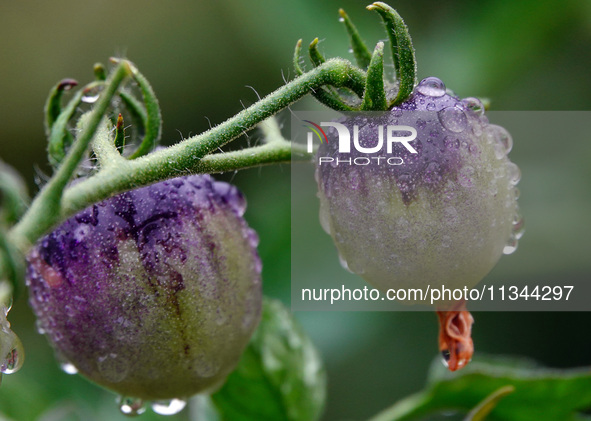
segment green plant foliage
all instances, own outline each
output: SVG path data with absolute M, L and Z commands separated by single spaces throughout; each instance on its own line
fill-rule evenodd
M 476 408 L 467 419 L 482 419 L 473 416 L 489 402 L 494 406 L 485 420 L 489 421 L 557 421 L 582 420 L 578 412 L 591 409 L 591 371 L 588 367 L 576 369 L 562 370 L 541 367 L 530 360 L 522 359 L 492 358 L 479 358 L 457 373 L 450 373 L 438 359 L 432 363 L 427 388 L 421 393 L 408 397 L 376 416 L 370 421 L 394 421 L 423 419 L 425 415 L 441 412 L 456 411 L 466 413 Z
M 308 337 L 295 321 L 291 313 L 277 300 L 265 299 L 261 323 L 252 338 L 237 368 L 230 376 L 220 391 L 211 396 L 223 420 L 234 421 L 282 421 L 312 421 L 318 419 L 324 407 L 326 378 L 322 362 L 318 353 Z

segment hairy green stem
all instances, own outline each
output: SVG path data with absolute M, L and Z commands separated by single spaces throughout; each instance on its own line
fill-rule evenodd
M 275 117 L 272 117 L 260 123 L 257 127 L 263 135 L 262 139 L 261 139 L 263 143 L 270 143 L 274 141 L 286 141 L 281 132 L 281 129 L 277 120 Z
M 290 82 L 223 123 L 199 135 L 190 138 L 170 147 L 130 161 L 123 161 L 115 166 L 108 166 L 89 178 L 62 192 L 91 140 L 112 97 L 116 92 L 115 83 L 111 81 L 93 111 L 91 120 L 54 177 L 41 192 L 27 213 L 10 233 L 11 239 L 23 253 L 27 252 L 33 243 L 54 226 L 68 217 L 92 204 L 124 191 L 182 175 L 198 173 L 231 171 L 258 165 L 290 161 L 292 147 L 289 143 L 277 141 L 240 151 L 208 155 L 293 103 L 307 94 L 327 85 L 358 90 L 360 83 L 364 83 L 365 75 L 348 61 L 341 59 L 332 59 Z M 121 64 L 114 77 L 123 78 L 129 70 L 122 70 Z M 309 159 L 308 155 L 297 153 L 298 157 Z
M 120 154 L 115 145 L 115 141 L 111 133 L 110 127 L 110 122 L 105 116 L 101 121 L 94 136 L 92 143 L 92 147 L 101 168 L 112 166 L 116 166 L 126 161 Z M 88 113 L 80 117 L 79 125 L 82 129 L 87 125 L 91 115 Z

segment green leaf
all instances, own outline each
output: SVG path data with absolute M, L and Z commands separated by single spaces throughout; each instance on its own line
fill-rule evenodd
M 464 421 L 484 421 L 490 413 L 497 405 L 500 400 L 515 390 L 514 386 L 509 385 L 500 388 L 487 397 L 468 414 Z
M 240 421 L 312 421 L 319 418 L 324 404 L 325 396 L 326 377 L 320 357 L 310 340 L 296 322 L 290 312 L 279 301 L 266 299 L 260 324 L 235 371 L 231 373 L 223 387 L 211 397 L 223 420 Z
M 490 399 L 500 398 L 494 394 L 502 394 L 512 388 L 513 392 L 497 400 L 486 419 L 488 421 L 557 421 L 580 420 L 579 411 L 591 409 L 591 369 L 587 367 L 578 369 L 560 370 L 541 367 L 528 360 L 492 359 L 480 358 L 458 372 L 452 373 L 447 370 L 438 359 L 433 364 L 426 390 L 403 400 L 374 417 L 371 421 L 390 421 L 415 420 L 430 414 L 445 411 L 458 411 L 467 413 Z

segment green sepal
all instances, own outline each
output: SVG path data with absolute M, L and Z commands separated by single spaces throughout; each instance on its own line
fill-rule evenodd
M 386 110 L 388 106 L 385 91 L 383 73 L 383 52 L 384 46 L 383 42 L 378 42 L 374 50 L 371 61 L 368 68 L 367 75 L 367 79 L 365 93 L 361 107 L 362 110 L 373 111 L 382 111 Z
M 265 299 L 261 321 L 241 359 L 235 371 L 231 373 L 223 387 L 211 397 L 222 421 L 314 421 L 320 417 L 324 404 L 326 392 L 326 376 L 320 356 L 303 330 L 297 323 L 290 311 L 277 300 Z
M 146 78 L 141 74 L 135 65 L 130 63 L 133 78 L 137 83 L 140 89 L 145 107 L 146 113 L 144 136 L 140 144 L 130 157 L 130 159 L 134 159 L 152 152 L 157 145 L 160 139 L 162 128 L 162 119 L 159 104 L 153 89 Z M 116 58 L 111 58 L 111 62 L 118 63 L 120 60 Z
M 353 111 L 356 109 L 348 104 L 341 97 L 336 89 L 331 87 L 327 87 L 318 91 L 316 98 L 325 105 L 338 111 Z M 310 59 L 315 68 L 326 62 L 326 60 L 319 51 L 317 47 L 319 40 L 320 39 L 316 38 L 309 44 L 309 53 Z
M 9 241 L 7 236 L 7 232 L 4 227 L 0 224 L 0 283 L 4 281 L 9 282 L 12 288 L 12 294 L 16 297 L 20 294 L 25 276 L 26 271 L 25 266 L 24 255 L 17 250 Z
M 48 137 L 48 158 L 50 163 L 55 170 L 58 167 L 66 155 L 67 149 L 73 142 L 73 137 L 68 130 L 68 123 L 79 105 L 84 94 L 84 88 L 75 94 L 59 115 L 52 126 Z
M 333 93 L 327 92 L 323 87 L 313 93 L 313 96 L 320 102 L 326 106 L 334 110 L 339 111 L 355 111 L 355 108 L 347 104 L 339 97 L 337 93 Z
M 6 164 L 0 159 L 0 225 L 11 226 L 17 222 L 27 209 L 29 198 L 26 184 L 18 172 L 10 166 Z
M 298 76 L 303 74 L 304 73 L 303 69 L 301 65 L 303 59 L 302 58 L 301 51 L 302 43 L 302 39 L 299 39 L 297 42 L 294 50 L 293 61 L 294 70 Z
M 46 136 L 49 136 L 52 127 L 62 110 L 61 101 L 63 93 L 78 85 L 76 80 L 67 78 L 69 79 L 64 79 L 57 83 L 51 90 L 49 94 L 44 107 L 45 121 L 45 128 Z
M 27 209 L 29 199 L 25 182 L 17 171 L 0 160 L 0 283 L 3 281 L 8 281 L 12 287 L 12 291 L 17 294 L 20 290 L 20 287 L 24 278 L 25 266 L 23 255 L 16 250 L 9 241 L 7 237 L 7 232 L 9 228 L 15 224 Z
M 134 97 L 132 93 L 124 89 L 120 91 L 119 95 L 130 119 L 131 126 L 133 129 L 131 132 L 131 139 L 130 143 L 138 144 L 141 143 L 141 139 L 144 134 L 148 119 L 146 111 L 140 101 Z
M 491 106 L 491 102 L 492 102 L 490 98 L 481 97 L 477 98 L 480 100 L 483 105 L 485 112 L 490 110 Z
M 106 69 L 102 63 L 95 63 L 93 69 L 96 81 L 105 81 L 107 77 L 106 73 Z
M 415 53 L 410 35 L 406 26 L 401 16 L 392 8 L 388 5 L 382 2 L 376 2 L 366 7 L 369 10 L 374 10 L 379 13 L 385 24 L 391 44 L 394 64 L 399 87 L 397 95 L 388 106 L 390 107 L 398 105 L 405 101 L 411 94 L 417 82 L 416 77 L 417 71 Z
M 371 53 L 362 39 L 357 29 L 349 17 L 343 9 L 339 9 L 339 13 L 341 17 L 341 21 L 345 24 L 346 29 L 349 36 L 352 50 L 357 63 L 362 69 L 367 69 L 370 63 L 372 57 Z
M 319 40 L 320 39 L 316 38 L 310 43 L 309 48 L 309 53 L 310 59 L 315 68 L 326 62 L 325 58 L 322 55 L 317 48 Z
M 339 97 L 337 93 L 331 93 L 322 88 L 312 92 L 313 96 L 320 102 L 330 108 L 339 111 L 354 111 L 355 108 L 347 104 Z M 301 51 L 302 41 L 300 38 L 296 44 L 295 51 L 294 49 L 293 63 L 295 71 L 298 76 L 303 74 L 304 72 L 301 65 L 302 61 Z M 314 41 L 310 45 L 310 49 L 311 61 L 312 59 L 312 52 Z M 317 43 L 318 38 L 314 39 Z
M 119 113 L 117 120 L 117 122 L 115 128 L 115 136 L 114 143 L 116 148 L 122 153 L 125 145 L 125 132 L 124 121 L 121 113 Z
M 67 78 L 62 80 L 52 88 L 49 94 L 44 107 L 44 114 L 45 118 L 44 123 L 46 136 L 49 138 L 52 128 L 62 111 L 62 106 L 61 102 L 63 95 L 63 93 L 78 85 L 76 80 Z M 69 131 L 65 130 L 63 133 L 63 137 L 62 144 L 66 147 L 72 143 L 73 137 Z

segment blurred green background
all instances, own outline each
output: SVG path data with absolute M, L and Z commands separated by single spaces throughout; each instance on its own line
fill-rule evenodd
M 72 77 L 84 82 L 92 80 L 92 65 L 113 55 L 124 55 L 136 63 L 152 84 L 160 100 L 164 121 L 163 143 L 169 144 L 204 130 L 230 116 L 257 100 L 256 93 L 267 94 L 292 77 L 291 58 L 296 39 L 321 38 L 321 49 L 327 56 L 351 56 L 342 24 L 338 22 L 337 8 L 345 7 L 370 45 L 386 37 L 377 14 L 364 11 L 365 1 L 264 0 L 174 1 L 162 2 L 97 0 L 92 2 L 57 1 L 37 2 L 0 2 L 0 157 L 20 170 L 35 193 L 34 175 L 47 171 L 42 108 L 49 89 L 61 78 Z M 419 78 L 436 75 L 459 95 L 489 97 L 496 110 L 589 110 L 591 98 L 591 2 L 569 0 L 436 1 L 416 0 L 392 3 L 406 20 L 417 51 Z M 427 313 L 301 313 L 296 314 L 324 356 L 330 380 L 325 420 L 362 420 L 423 386 L 428 367 L 437 350 L 435 314 Z M 591 138 L 556 139 L 557 143 L 576 146 L 577 155 L 561 154 L 559 159 L 528 153 L 536 148 L 535 136 L 516 138 L 511 158 L 523 169 L 520 204 L 528 228 L 516 254 L 503 258 L 491 275 L 510 282 L 512 278 L 548 279 L 563 284 L 574 278 L 591 281 L 590 255 L 591 231 Z M 109 419 L 119 419 L 113 395 L 77 377 L 61 373 L 44 338 L 36 333 L 26 298 L 21 296 L 8 317 L 27 350 L 27 361 L 18 375 L 4 376 L 0 391 L 0 411 L 17 420 Z M 477 313 L 473 335 L 478 353 L 526 355 L 554 368 L 591 365 L 591 313 Z M 281 166 L 225 175 L 244 191 L 249 201 L 247 220 L 260 233 L 265 293 L 290 303 L 290 168 Z M 317 106 L 309 99 L 294 106 L 302 110 Z M 188 419 L 186 412 L 170 419 Z M 287 123 L 290 114 L 284 113 L 279 119 Z M 144 419 L 163 418 L 151 414 Z

